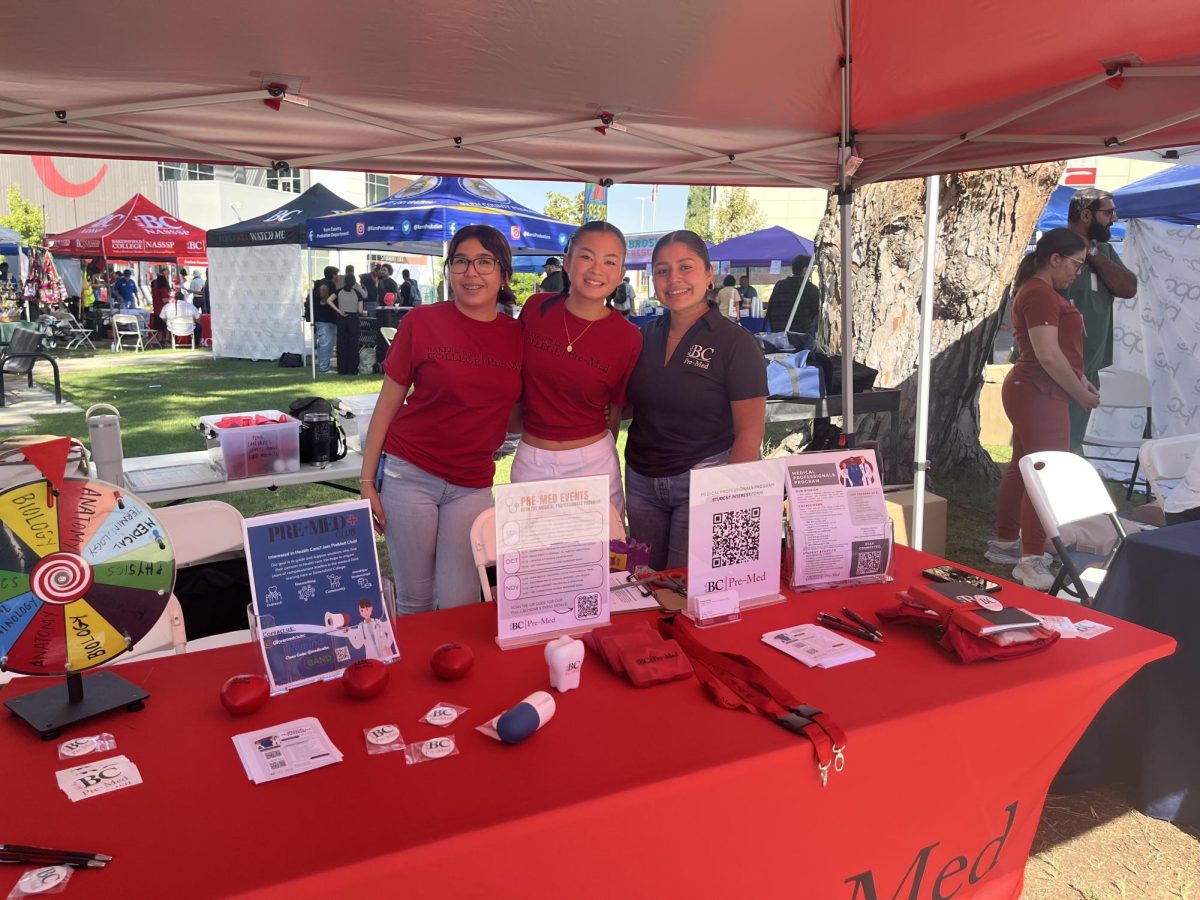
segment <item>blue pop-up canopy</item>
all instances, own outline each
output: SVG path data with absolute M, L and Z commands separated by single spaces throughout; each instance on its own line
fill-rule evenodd
M 1200 166 L 1175 165 L 1121 188 L 1114 193 L 1118 214 L 1123 218 L 1153 218 L 1184 225 L 1200 225 Z
M 482 178 L 424 176 L 397 193 L 375 204 L 340 214 L 307 219 L 309 246 L 351 249 L 386 250 L 441 256 L 444 246 L 459 228 L 471 224 L 490 224 L 506 235 L 515 253 L 561 255 L 570 237 L 579 226 L 562 223 L 515 202 Z
M 730 239 L 710 248 L 710 258 L 715 262 L 729 262 L 731 267 L 769 267 L 773 261 L 781 261 L 785 270 L 797 255 L 813 255 L 814 243 L 781 226 L 773 226 L 768 228 Z
M 1060 185 L 1052 194 L 1036 226 L 1036 231 L 1043 233 L 1057 227 L 1066 227 L 1070 201 L 1079 188 L 1070 186 Z M 1127 226 L 1119 220 L 1111 229 L 1112 240 L 1119 241 L 1124 240 Z M 1128 218 L 1124 203 L 1116 199 L 1118 215 L 1122 218 Z M 1117 191 L 1113 198 L 1119 198 L 1121 192 Z

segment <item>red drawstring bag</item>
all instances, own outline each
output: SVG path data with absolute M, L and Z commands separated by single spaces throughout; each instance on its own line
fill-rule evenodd
M 1042 628 L 1030 628 L 1030 632 L 1037 635 L 1036 639 L 1002 646 L 986 637 L 973 635 L 953 621 L 953 613 L 944 617 L 930 614 L 923 608 L 904 603 L 880 609 L 875 613 L 879 619 L 886 622 L 900 624 L 909 624 L 937 632 L 938 644 L 944 649 L 957 655 L 961 662 L 968 663 L 984 659 L 990 659 L 999 661 L 1024 657 L 1046 649 L 1060 638 L 1059 633 Z

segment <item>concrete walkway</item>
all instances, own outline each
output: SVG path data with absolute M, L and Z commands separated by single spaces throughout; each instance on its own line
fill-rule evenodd
M 34 416 L 40 415 L 84 412 L 78 406 L 65 400 L 62 404 L 55 404 L 53 389 L 47 390 L 36 384 L 31 388 L 27 387 L 22 379 L 19 387 L 6 390 L 4 407 L 0 407 L 0 432 L 7 432 L 30 429 L 35 425 Z M 6 382 L 6 387 L 13 384 L 16 378 L 9 378 Z

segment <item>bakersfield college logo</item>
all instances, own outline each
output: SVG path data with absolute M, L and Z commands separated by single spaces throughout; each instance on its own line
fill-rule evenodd
M 295 216 L 300 214 L 303 210 L 295 209 L 289 210 L 279 210 L 262 220 L 264 223 L 275 222 L 286 222 Z
M 689 365 L 704 369 L 709 368 L 715 354 L 715 348 L 705 347 L 699 344 L 694 344 L 688 349 L 685 361 L 685 365 Z
M 355 232 L 356 236 L 361 236 L 365 235 L 366 228 L 365 227 L 365 223 L 361 222 L 355 222 Z

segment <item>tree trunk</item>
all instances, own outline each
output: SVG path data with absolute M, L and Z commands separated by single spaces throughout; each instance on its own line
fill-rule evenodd
M 1062 171 L 1061 163 L 952 174 L 941 179 L 931 356 L 929 454 L 935 473 L 956 473 L 996 479 L 997 469 L 979 443 L 980 424 L 979 401 L 985 365 L 992 363 L 992 347 L 1002 316 L 1007 290 L 1039 216 Z M 913 467 L 924 230 L 925 180 L 866 185 L 854 194 L 852 233 L 854 358 L 880 371 L 876 386 L 901 388 L 902 396 L 895 435 L 885 416 L 879 436 L 881 461 L 887 482 L 911 481 Z M 824 335 L 839 353 L 841 345 L 841 255 L 837 198 L 832 196 L 816 236 L 817 263 L 823 287 Z

